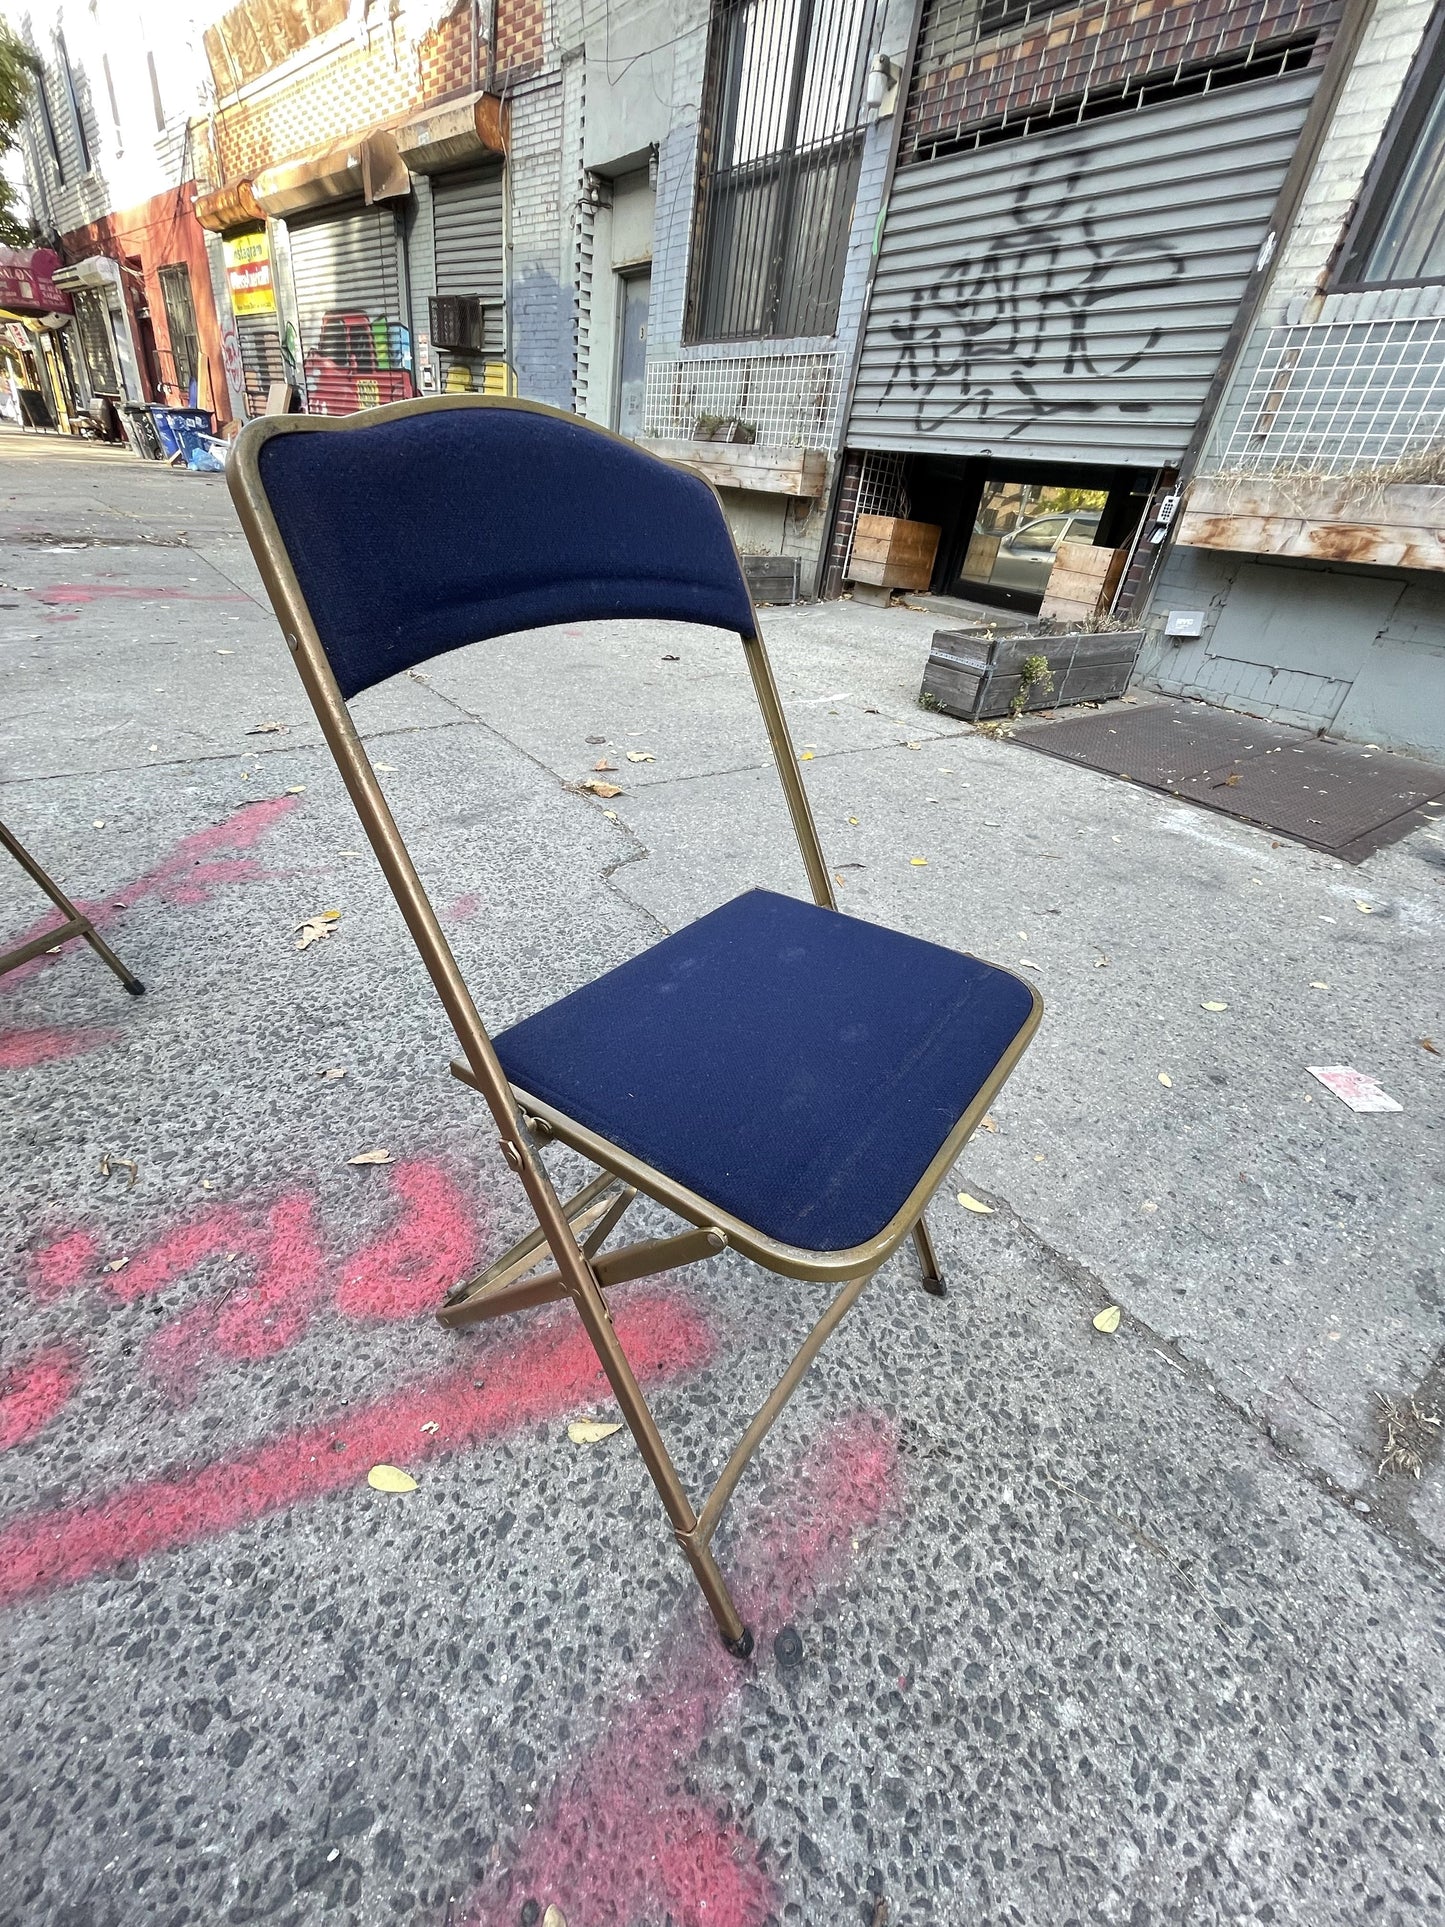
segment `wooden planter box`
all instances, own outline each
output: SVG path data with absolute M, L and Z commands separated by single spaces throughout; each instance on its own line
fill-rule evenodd
M 755 602 L 759 604 L 780 605 L 795 604 L 799 598 L 800 558 L 771 555 L 743 555 L 741 559 L 745 579 Z
M 924 591 L 929 588 L 941 531 L 938 526 L 891 517 L 864 514 L 857 518 L 848 570 L 848 580 L 885 588 Z
M 1143 642 L 1143 629 L 1052 635 L 1029 633 L 990 635 L 984 624 L 935 633 L 920 693 L 942 712 L 972 722 L 1006 716 L 1020 687 L 1022 663 L 1031 656 L 1046 656 L 1054 683 L 1032 685 L 1025 709 L 1043 709 L 1117 697 L 1125 693 Z

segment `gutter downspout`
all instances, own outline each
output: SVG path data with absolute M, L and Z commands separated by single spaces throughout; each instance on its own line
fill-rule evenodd
M 822 598 L 844 470 L 847 426 L 856 389 L 872 296 L 880 261 L 883 235 L 896 172 L 920 39 L 926 0 L 916 0 L 907 46 L 900 71 L 894 121 L 878 214 L 875 222 L 872 252 L 860 309 L 859 324 L 839 409 L 840 441 L 834 457 L 833 472 L 825 509 L 823 538 L 813 584 L 813 599 Z

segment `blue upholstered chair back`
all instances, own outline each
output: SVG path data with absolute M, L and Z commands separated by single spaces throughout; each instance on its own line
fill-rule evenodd
M 347 697 L 445 650 L 497 635 L 570 621 L 609 618 L 667 618 L 751 633 L 754 620 L 748 591 L 718 501 L 708 485 L 569 415 L 501 402 L 490 406 L 441 404 L 348 427 L 274 434 L 259 450 L 259 473 L 268 501 L 342 694 Z

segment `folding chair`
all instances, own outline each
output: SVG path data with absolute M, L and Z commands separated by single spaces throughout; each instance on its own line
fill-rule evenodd
M 0 846 L 7 850 L 62 913 L 64 922 L 11 949 L 0 953 L 0 976 L 35 957 L 75 938 L 83 938 L 117 976 L 126 990 L 133 995 L 144 994 L 144 984 L 134 977 L 95 929 L 92 920 L 81 912 L 4 824 L 0 822 Z
M 464 1051 L 452 1073 L 484 1095 L 538 1228 L 480 1275 L 457 1284 L 437 1315 L 452 1328 L 567 1297 L 577 1310 L 726 1644 L 744 1658 L 753 1646 L 710 1544 L 740 1474 L 825 1341 L 884 1262 L 911 1234 L 929 1292 L 945 1291 L 922 1212 L 1026 1046 L 1042 1011 L 1032 986 L 990 964 L 838 913 L 743 570 L 715 492 L 703 479 L 563 412 L 505 398 L 437 395 L 348 416 L 261 418 L 242 429 L 227 467 L 233 499 L 324 736 Z M 815 901 L 752 890 L 494 1038 L 485 1030 L 345 706 L 355 693 L 458 645 L 556 624 L 599 618 L 671 619 L 739 634 Z M 841 1286 L 751 1423 L 700 1511 L 693 1508 L 615 1333 L 604 1293 L 612 1286 L 697 1261 L 729 1247 L 781 1276 Z M 693 1228 L 605 1251 L 604 1244 L 639 1191 Z M 554 1138 L 600 1168 L 600 1175 L 564 1202 L 539 1153 Z

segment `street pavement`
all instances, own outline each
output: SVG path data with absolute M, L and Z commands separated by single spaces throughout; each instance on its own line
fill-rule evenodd
M 1421 1478 L 1383 1469 L 1386 1408 L 1443 1412 L 1441 1126 L 1444 837 L 1428 827 L 1357 868 L 921 711 L 914 702 L 935 617 L 835 604 L 765 612 L 765 628 L 843 909 L 1015 967 L 1040 985 L 1044 1026 L 930 1214 L 951 1293 L 927 1298 L 905 1251 L 861 1297 L 741 1485 L 719 1543 L 758 1639 L 746 1665 L 720 1648 L 627 1434 L 574 1445 L 568 1421 L 616 1414 L 566 1306 L 448 1335 L 430 1316 L 447 1287 L 521 1235 L 528 1218 L 481 1102 L 446 1073 L 453 1040 L 326 755 L 236 527 L 223 482 L 9 432 L 0 437 L 0 812 L 148 985 L 134 1001 L 82 945 L 0 979 L 6 1313 L 0 1368 L 0 1922 L 90 1927 L 255 1921 L 673 1927 L 1282 1923 L 1389 1927 L 1445 1919 L 1445 1476 L 1426 1424 Z M 358 698 L 353 710 L 484 1014 L 499 1029 L 753 883 L 804 894 L 804 880 L 735 641 L 646 623 L 565 629 L 468 648 Z M 823 1300 L 728 1255 L 617 1292 L 617 1322 L 691 1488 L 707 1484 Z M 1340 1063 L 1375 1075 L 1403 1110 L 1356 1116 L 1306 1073 Z M 13 942 L 41 921 L 33 885 L 0 868 L 0 930 Z M 599 760 L 616 765 L 617 799 L 579 790 Z M 414 1492 L 372 1490 L 375 1463 L 409 1471 Z M 305 949 L 296 926 L 341 912 Z

